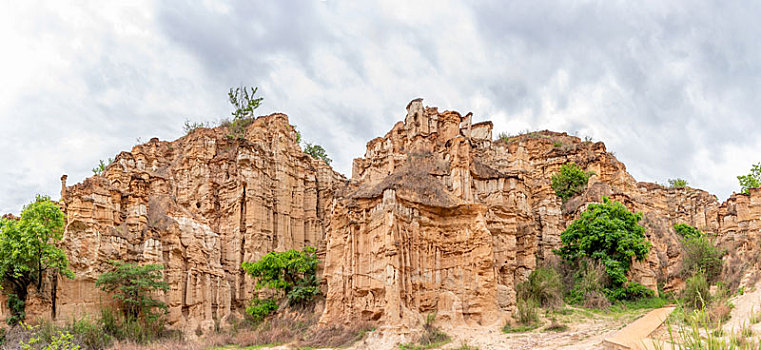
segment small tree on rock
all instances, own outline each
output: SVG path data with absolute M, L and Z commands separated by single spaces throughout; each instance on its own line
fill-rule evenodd
M 739 176 L 737 177 L 739 181 L 741 188 L 741 192 L 747 194 L 749 193 L 749 189 L 761 187 L 761 162 L 752 166 L 751 171 L 748 175 Z
M 572 162 L 562 165 L 559 172 L 553 175 L 551 179 L 552 183 L 551 187 L 555 192 L 557 196 L 561 198 L 563 202 L 580 193 L 586 188 L 589 177 L 595 173 L 591 172 L 584 172 L 579 166 Z
M 320 145 L 316 144 L 306 143 L 305 150 L 304 148 L 304 153 L 308 154 L 315 159 L 321 159 L 326 162 L 326 164 L 330 165 L 332 161 L 327 154 L 324 148 Z
M 169 291 L 169 286 L 163 279 L 162 270 L 164 269 L 163 265 L 158 264 L 138 265 L 134 263 L 128 263 L 121 261 L 109 261 L 114 270 L 103 274 L 96 280 L 96 286 L 105 292 L 113 293 L 113 298 L 120 303 L 123 315 L 129 320 L 138 320 L 144 317 L 155 320 L 161 314 L 154 312 L 154 308 L 166 312 L 167 308 L 166 304 L 154 298 L 153 294 L 159 291 Z

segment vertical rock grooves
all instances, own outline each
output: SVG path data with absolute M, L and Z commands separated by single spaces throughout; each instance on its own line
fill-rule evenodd
M 240 265 L 245 261 L 246 241 L 247 230 L 246 219 L 247 199 L 246 201 L 247 189 L 247 184 L 244 180 L 241 185 L 242 187 L 241 196 L 239 205 L 240 209 L 239 232 L 240 241 L 238 249 L 239 251 L 239 258 L 237 262 L 237 267 L 241 276 L 239 280 L 238 292 L 242 294 L 245 290 L 245 273 Z M 245 296 L 241 294 L 239 297 L 241 301 Z
M 634 264 L 630 278 L 654 289 L 659 281 L 666 291 L 681 287 L 681 242 L 671 226 L 685 222 L 718 236 L 718 243 L 728 250 L 723 278 L 737 285 L 752 280 L 747 271 L 759 270 L 761 238 L 761 190 L 734 195 L 722 204 L 705 191 L 690 188 L 670 189 L 651 183 L 637 182 L 601 142 L 593 143 L 562 133 L 540 131 L 493 141 L 491 122 L 472 123 L 472 115 L 423 106 L 421 98 L 408 104 L 406 117 L 383 136 L 369 141 L 363 157 L 355 159 L 350 182 L 323 162 L 303 153 L 296 141 L 296 133 L 285 115 L 275 114 L 254 119 L 242 140 L 230 140 L 224 127 L 196 130 L 171 143 L 154 139 L 119 154 L 103 173 L 69 187 L 62 176 L 62 203 L 67 219 L 64 245 L 77 279 L 59 279 L 56 312 L 63 319 L 86 312 L 96 314 L 109 298 L 93 285 L 98 276 L 108 270 L 108 259 L 163 264 L 170 290 L 160 297 L 169 305 L 168 325 L 191 335 L 210 332 L 240 316 L 253 291 L 253 281 L 239 268 L 242 261 L 256 259 L 273 250 L 301 249 L 306 244 L 317 246 L 326 302 L 321 322 L 325 324 L 371 320 L 392 327 L 418 327 L 430 311 L 449 324 L 483 325 L 501 322 L 515 310 L 515 286 L 539 265 L 552 262 L 563 229 L 590 204 L 605 195 L 643 213 L 645 229 L 654 247 L 646 261 Z M 562 203 L 552 191 L 550 177 L 565 163 L 572 161 L 595 174 L 582 194 Z M 50 315 L 49 300 L 29 300 L 28 317 Z

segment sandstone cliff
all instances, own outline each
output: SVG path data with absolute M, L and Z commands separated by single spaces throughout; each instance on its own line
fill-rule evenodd
M 64 243 L 77 279 L 58 283 L 58 308 L 60 316 L 96 311 L 111 300 L 94 287 L 95 278 L 108 269 L 108 259 L 164 264 L 171 290 L 161 297 L 169 304 L 169 325 L 189 333 L 206 332 L 240 314 L 252 293 L 252 281 L 240 270 L 240 262 L 254 260 L 270 251 L 316 246 L 323 264 L 325 307 L 321 323 L 349 323 L 362 319 L 401 329 L 416 328 L 428 313 L 436 311 L 438 320 L 453 324 L 487 325 L 502 322 L 515 310 L 515 286 L 539 265 L 553 262 L 563 229 L 588 205 L 606 195 L 645 215 L 642 223 L 654 247 L 645 262 L 635 264 L 631 277 L 653 289 L 676 290 L 682 285 L 681 244 L 672 227 L 675 223 L 687 223 L 718 236 L 718 244 L 728 249 L 724 275 L 733 285 L 749 284 L 761 258 L 761 189 L 733 196 L 723 204 L 707 192 L 691 188 L 671 189 L 655 184 L 637 182 L 601 142 L 588 142 L 564 133 L 541 131 L 493 141 L 491 122 L 472 123 L 472 115 L 426 107 L 418 98 L 407 106 L 407 115 L 384 136 L 369 141 L 364 157 L 355 160 L 350 181 L 300 150 L 286 115 L 276 114 L 256 119 L 246 130 L 245 140 L 228 140 L 225 128 L 199 129 L 171 143 L 154 139 L 118 155 L 102 174 L 68 187 L 63 177 L 62 205 L 68 217 Z M 585 192 L 563 204 L 550 187 L 552 174 L 570 160 L 594 173 Z M 43 293 L 33 293 L 28 310 L 31 316 L 47 314 L 50 302 Z
M 59 281 L 58 304 L 59 315 L 67 316 L 84 312 L 94 312 L 111 301 L 94 286 L 95 279 L 108 269 L 107 260 L 116 259 L 145 263 L 159 263 L 165 266 L 165 278 L 172 288 L 163 298 L 169 307 L 169 325 L 189 332 L 213 330 L 216 323 L 224 326 L 229 318 L 240 312 L 252 295 L 252 280 L 245 275 L 240 266 L 242 261 L 252 261 L 273 250 L 299 249 L 307 245 L 322 247 L 327 223 L 336 192 L 346 180 L 322 161 L 318 161 L 303 153 L 295 141 L 296 134 L 285 115 L 275 114 L 257 119 L 247 128 L 244 140 L 228 140 L 225 128 L 196 130 L 173 142 L 165 142 L 154 139 L 119 154 L 101 175 L 90 177 L 82 183 L 67 187 L 63 177 L 62 202 L 67 218 L 64 246 L 77 279 Z M 38 313 L 46 306 L 43 301 Z

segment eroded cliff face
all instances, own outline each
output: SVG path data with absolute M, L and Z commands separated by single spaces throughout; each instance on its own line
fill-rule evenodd
M 653 247 L 645 261 L 635 263 L 630 277 L 654 290 L 674 290 L 682 286 L 682 243 L 672 227 L 678 223 L 687 223 L 719 236 L 721 244 L 742 246 L 746 253 L 733 247 L 729 258 L 745 265 L 755 264 L 757 256 L 749 257 L 758 244 L 747 236 L 758 236 L 758 221 L 761 214 L 754 196 L 736 195 L 723 205 L 705 191 L 689 188 L 671 189 L 655 184 L 637 182 L 601 142 L 593 143 L 562 133 L 544 131 L 493 141 L 491 122 L 472 124 L 470 115 L 424 107 L 420 99 L 408 104 L 406 118 L 383 137 L 369 141 L 364 158 L 355 159 L 349 190 L 334 209 L 332 226 L 329 231 L 324 275 L 328 285 L 326 310 L 321 321 L 327 323 L 361 318 L 381 321 L 385 325 L 403 328 L 416 327 L 432 310 L 449 324 L 488 324 L 502 320 L 515 310 L 515 286 L 540 264 L 552 264 L 557 258 L 552 251 L 560 246 L 560 234 L 591 202 L 600 202 L 602 195 L 623 203 L 631 210 L 643 212 L 642 224 Z M 573 162 L 594 173 L 584 193 L 563 204 L 551 188 L 551 177 L 566 162 Z
M 174 142 L 151 141 L 134 147 L 131 152 L 121 152 L 102 174 L 70 187 L 62 186 L 62 201 L 67 218 L 64 244 L 77 279 L 59 281 L 58 308 L 61 316 L 96 311 L 111 298 L 101 294 L 94 285 L 96 278 L 108 269 L 107 261 L 114 259 L 145 263 L 156 263 L 165 265 L 165 279 L 172 288 L 162 297 L 169 307 L 169 325 L 189 332 L 214 330 L 215 323 L 224 327 L 229 319 L 240 312 L 252 295 L 252 280 L 241 271 L 240 262 L 255 260 L 270 251 L 280 251 L 312 245 L 324 251 L 324 236 L 336 192 L 346 180 L 322 161 L 318 161 L 303 153 L 295 141 L 295 131 L 284 114 L 276 114 L 256 119 L 247 129 L 244 140 L 229 140 L 224 128 L 196 130 Z
M 226 326 L 231 318 L 239 316 L 253 292 L 253 282 L 240 268 L 241 261 L 252 261 L 271 251 L 316 246 L 323 264 L 325 308 L 321 318 L 322 324 L 349 323 L 367 319 L 399 330 L 416 328 L 432 312 L 448 325 L 499 325 L 515 311 L 515 286 L 540 265 L 556 262 L 553 249 L 560 247 L 560 232 L 590 204 L 606 196 L 644 214 L 641 223 L 654 247 L 644 262 L 634 263 L 631 278 L 653 289 L 675 290 L 682 286 L 682 244 L 672 225 L 684 222 L 717 236 L 717 244 L 728 249 L 723 277 L 734 286 L 751 284 L 761 260 L 761 189 L 733 196 L 723 204 L 705 191 L 689 188 L 671 189 L 655 184 L 637 182 L 601 142 L 588 142 L 567 134 L 544 131 L 493 141 L 491 121 L 473 124 L 471 115 L 425 107 L 420 99 L 407 105 L 407 115 L 383 137 L 369 141 L 364 157 L 355 159 L 350 181 L 300 150 L 286 116 L 278 114 L 257 118 L 247 129 L 244 140 L 228 140 L 225 128 L 199 129 L 173 142 L 153 140 L 118 155 L 102 174 L 68 187 L 63 176 L 62 202 L 67 218 L 64 246 L 78 278 L 58 281 L 58 315 L 63 318 L 82 313 L 95 313 L 111 300 L 94 286 L 95 279 L 109 268 L 109 259 L 163 264 L 170 291 L 160 296 L 169 306 L 168 325 L 192 334 Z M 563 204 L 551 188 L 551 176 L 569 161 L 595 173 L 583 193 Z M 50 309 L 49 293 L 31 293 L 28 309 L 30 316 L 46 316 Z M 52 288 L 48 280 L 42 290 Z

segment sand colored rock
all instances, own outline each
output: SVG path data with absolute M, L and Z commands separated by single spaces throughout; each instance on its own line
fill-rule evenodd
M 656 184 L 637 182 L 602 142 L 589 142 L 565 133 L 542 131 L 494 140 L 491 122 L 473 123 L 473 115 L 426 107 L 420 98 L 407 105 L 407 114 L 385 135 L 369 141 L 363 157 L 355 159 L 349 181 L 322 162 L 303 153 L 296 142 L 296 132 L 282 113 L 258 118 L 246 130 L 245 140 L 230 140 L 225 128 L 199 129 L 171 143 L 154 139 L 119 154 L 103 173 L 69 187 L 62 177 L 61 204 L 68 217 L 63 244 L 78 278 L 58 281 L 58 315 L 63 318 L 86 312 L 95 313 L 111 299 L 94 288 L 94 280 L 108 269 L 107 261 L 114 259 L 163 264 L 170 291 L 159 296 L 169 305 L 168 325 L 192 334 L 226 326 L 231 318 L 239 316 L 253 292 L 253 281 L 244 274 L 239 263 L 256 259 L 267 253 L 311 245 L 318 248 L 324 285 L 325 305 L 322 324 L 349 323 L 366 319 L 399 331 L 416 329 L 429 314 L 436 312 L 438 321 L 469 327 L 500 324 L 515 311 L 515 287 L 540 265 L 555 263 L 562 230 L 588 206 L 606 196 L 644 214 L 642 223 L 654 248 L 645 260 L 634 264 L 630 277 L 652 289 L 677 290 L 683 283 L 681 242 L 672 225 L 685 222 L 717 236 L 716 243 L 728 250 L 723 277 L 735 285 L 753 285 L 761 256 L 761 189 L 734 195 L 723 204 L 707 192 L 691 188 L 670 189 Z M 595 173 L 584 192 L 564 203 L 551 190 L 551 176 L 569 161 Z M 27 312 L 33 317 L 49 314 L 49 280 L 39 293 L 32 291 Z
M 345 179 L 322 161 L 315 160 L 303 153 L 295 141 L 295 132 L 285 115 L 275 114 L 257 119 L 247 128 L 245 140 L 229 140 L 224 128 L 196 130 L 174 142 L 165 142 L 153 139 L 117 156 L 101 175 L 88 178 L 82 183 L 67 187 L 63 177 L 62 202 L 67 218 L 64 246 L 77 279 L 59 280 L 58 309 L 61 316 L 90 312 L 95 313 L 111 300 L 94 286 L 95 279 L 108 269 L 107 261 L 115 259 L 144 263 L 164 264 L 166 280 L 172 288 L 161 297 L 169 306 L 169 325 L 191 332 L 212 330 L 240 312 L 252 295 L 252 280 L 244 274 L 240 266 L 242 261 L 252 261 L 271 251 L 280 251 L 312 245 L 324 250 L 325 230 L 336 190 L 343 186 Z M 45 305 L 31 312 L 43 313 Z

